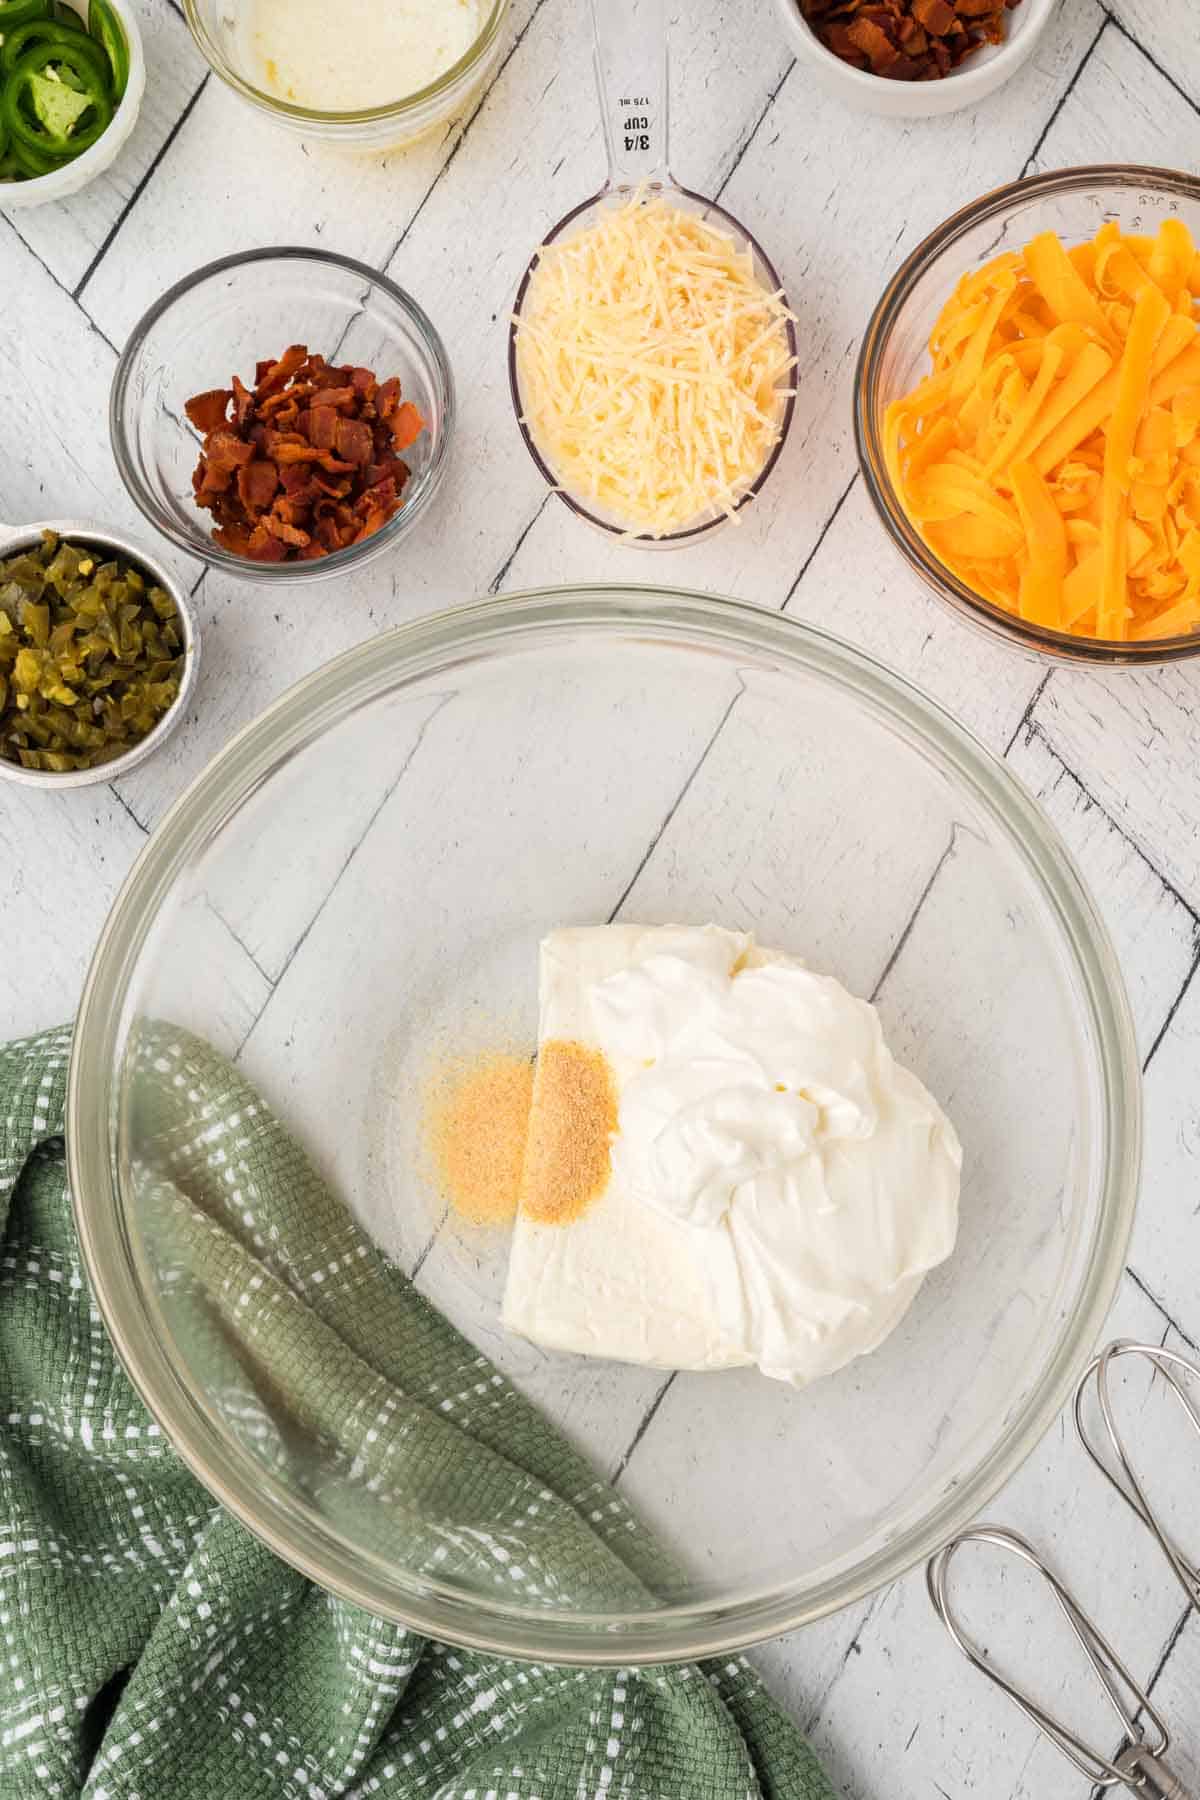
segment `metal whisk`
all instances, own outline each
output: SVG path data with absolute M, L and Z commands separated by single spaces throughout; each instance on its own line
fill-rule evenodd
M 1164 1760 L 1171 1740 L 1165 1720 L 1099 1629 L 1030 1543 L 1018 1534 L 996 1526 L 980 1525 L 957 1535 L 927 1565 L 927 1585 L 933 1608 L 963 1655 L 1002 1690 L 1044 1732 L 1068 1760 L 1099 1789 L 1107 1790 L 1123 1784 L 1143 1800 L 1195 1800 Z M 948 1594 L 948 1573 L 954 1558 L 967 1543 L 985 1544 L 1022 1559 L 1044 1580 L 1082 1648 L 1121 1727 L 1127 1743 L 1114 1758 L 1088 1744 L 1070 1726 L 1055 1718 L 1031 1695 L 992 1666 L 981 1649 L 966 1635 L 952 1610 Z M 1166 1381 L 1192 1427 L 1200 1437 L 1200 1367 L 1176 1352 L 1123 1340 L 1112 1343 L 1091 1363 L 1076 1389 L 1074 1413 L 1078 1435 L 1091 1460 L 1153 1535 L 1190 1602 L 1200 1612 L 1200 1568 L 1186 1556 L 1157 1515 L 1130 1458 L 1115 1419 L 1109 1387 L 1109 1372 L 1114 1361 L 1127 1356 L 1143 1356 Z M 1095 1382 L 1108 1453 L 1090 1437 L 1084 1418 L 1084 1401 L 1088 1385 Z
M 1095 1466 L 1156 1539 L 1191 1604 L 1200 1612 L 1200 1567 L 1189 1560 L 1164 1528 L 1148 1501 L 1141 1482 L 1127 1454 L 1114 1418 L 1108 1379 L 1112 1363 L 1130 1354 L 1146 1358 L 1171 1389 L 1196 1433 L 1200 1437 L 1200 1405 L 1185 1383 L 1188 1379 L 1200 1385 L 1200 1368 L 1177 1352 L 1120 1339 L 1110 1345 L 1090 1364 L 1075 1393 L 1074 1414 L 1078 1437 Z M 1112 1469 L 1089 1436 L 1082 1413 L 1088 1382 L 1095 1381 L 1100 1411 L 1117 1472 Z

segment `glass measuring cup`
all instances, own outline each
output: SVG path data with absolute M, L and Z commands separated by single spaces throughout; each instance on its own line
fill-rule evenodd
M 594 223 L 604 208 L 629 201 L 636 194 L 665 198 L 674 206 L 703 218 L 732 238 L 738 249 L 750 251 L 756 276 L 768 294 L 783 292 L 778 274 L 758 242 L 738 219 L 712 200 L 678 185 L 669 171 L 668 58 L 664 0 L 591 0 L 596 83 L 608 163 L 606 182 L 598 192 L 567 213 L 547 235 L 531 259 L 519 287 L 509 333 L 509 381 L 515 416 L 527 449 L 540 472 L 570 510 L 602 532 L 644 548 L 674 548 L 705 538 L 728 521 L 730 514 L 715 508 L 675 531 L 657 537 L 634 532 L 564 488 L 543 455 L 524 415 L 517 349 L 522 313 L 543 248 Z M 777 437 L 756 477 L 736 501 L 733 512 L 740 512 L 761 490 L 780 456 L 794 413 L 795 395 L 782 391 Z M 785 324 L 790 359 L 794 362 L 797 350 L 795 324 L 787 317 Z

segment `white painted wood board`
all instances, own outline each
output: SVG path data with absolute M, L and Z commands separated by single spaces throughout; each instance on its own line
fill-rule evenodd
M 212 256 L 271 241 L 326 245 L 385 267 L 429 308 L 450 347 L 462 403 L 459 445 L 439 507 L 401 555 L 346 583 L 279 596 L 209 573 L 194 597 L 207 646 L 192 716 L 164 752 L 114 789 L 46 798 L 0 787 L 0 932 L 22 952 L 4 964 L 0 1025 L 6 1036 L 68 1015 L 105 912 L 150 828 L 234 730 L 321 662 L 376 631 L 483 591 L 573 581 L 669 582 L 733 594 L 849 637 L 916 681 L 1008 760 L 1064 836 L 1094 892 L 1125 969 L 1148 1073 L 1144 1198 L 1113 1328 L 1199 1343 L 1200 985 L 1195 978 L 1200 899 L 1200 699 L 1188 666 L 1146 676 L 1043 670 L 950 615 L 891 557 L 855 473 L 848 403 L 857 338 L 885 277 L 931 226 L 984 188 L 1030 169 L 1116 157 L 1196 169 L 1200 139 L 1200 32 L 1185 0 L 1065 0 L 1030 66 L 978 112 L 929 125 L 862 118 L 805 85 L 777 31 L 770 0 L 705 0 L 673 8 L 675 167 L 681 180 L 720 195 L 765 241 L 804 317 L 798 420 L 775 477 L 743 526 L 666 559 L 598 541 L 548 497 L 514 432 L 502 356 L 515 281 L 542 232 L 601 179 L 583 7 L 572 0 L 514 0 L 505 59 L 471 117 L 407 152 L 373 162 L 291 144 L 205 72 L 169 0 L 140 0 L 151 83 L 136 134 L 109 176 L 63 207 L 0 219 L 0 379 L 5 397 L 0 518 L 76 512 L 142 529 L 117 479 L 107 441 L 106 398 L 117 351 L 141 312 L 172 281 Z M 936 1629 L 916 1573 L 867 1604 L 759 1651 L 767 1677 L 815 1737 L 842 1794 L 894 1800 L 1084 1800 L 1085 1792 L 1019 1718 L 961 1667 Z M 321 977 L 343 921 L 385 887 L 406 822 L 402 764 L 423 730 L 449 729 L 454 714 L 408 719 L 392 764 L 343 798 L 336 825 L 311 852 L 330 887 L 323 907 L 243 901 L 202 917 L 213 942 L 241 941 L 219 1029 L 260 1073 L 331 997 Z M 1178 1597 L 1062 1432 L 1053 1433 L 991 1511 L 1038 1535 L 1085 1592 L 1178 1723 L 1181 1774 L 1200 1778 L 1200 1633 L 1179 1626 Z M 670 906 L 672 854 L 697 857 L 706 822 L 737 798 L 738 734 L 732 718 L 629 897 L 650 915 Z M 658 1379 L 631 1370 L 618 1406 L 606 1376 L 565 1396 L 549 1368 L 529 1382 L 570 1431 L 608 1432 L 607 1468 L 619 1469 Z M 704 865 L 714 907 L 737 904 L 739 882 L 789 894 L 798 872 L 785 858 L 759 866 L 732 826 Z M 570 915 L 590 880 L 624 888 L 600 833 L 587 869 L 562 870 L 547 901 Z M 656 830 L 690 770 L 656 768 L 644 824 Z M 1014 1608 L 1015 1658 L 1037 1661 L 1044 1635 L 1032 1615 Z M 285 1098 L 305 1127 L 320 1105 L 296 1067 Z M 1087 1705 L 1067 1663 L 1050 1674 L 1064 1706 Z M 680 736 L 699 755 L 713 724 L 702 705 Z M 670 1455 L 670 1396 L 643 1442 Z M 878 946 L 863 939 L 858 979 L 874 979 Z M 439 872 L 422 872 L 421 902 L 436 906 Z M 313 818 L 334 802 L 314 780 Z M 810 899 L 799 923 L 819 949 Z M 780 904 L 780 934 L 801 928 Z M 432 1230 L 421 1248 L 449 1256 Z M 186 1009 L 186 984 L 163 1001 Z

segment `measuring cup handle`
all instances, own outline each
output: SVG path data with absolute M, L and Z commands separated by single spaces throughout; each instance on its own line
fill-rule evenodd
M 592 0 L 596 78 L 608 157 L 610 189 L 633 189 L 641 184 L 669 183 L 667 50 L 665 0 Z

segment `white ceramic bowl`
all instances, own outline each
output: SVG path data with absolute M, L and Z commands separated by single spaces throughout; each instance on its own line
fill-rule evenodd
M 975 105 L 997 89 L 1024 65 L 1040 41 L 1057 6 L 1057 0 L 1022 0 L 1006 17 L 1006 38 L 1001 45 L 982 48 L 945 79 L 916 83 L 891 80 L 856 69 L 825 48 L 803 18 L 797 0 L 776 0 L 776 9 L 785 34 L 806 77 L 853 108 L 890 117 L 938 117 Z
M 75 159 L 46 175 L 25 180 L 0 182 L 0 210 L 16 210 L 62 200 L 78 192 L 112 164 L 132 132 L 138 116 L 145 87 L 146 74 L 144 53 L 136 16 L 128 0 L 108 0 L 124 31 L 129 49 L 130 66 L 126 89 L 108 127 L 94 144 Z M 86 26 L 87 0 L 67 0 Z

